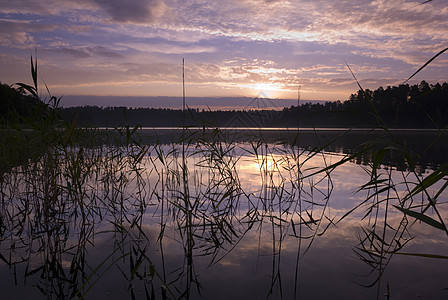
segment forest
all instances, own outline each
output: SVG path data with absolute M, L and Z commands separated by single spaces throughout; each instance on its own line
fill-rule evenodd
M 232 110 L 226 111 L 214 110 L 201 110 L 193 108 L 189 108 L 185 111 L 178 109 L 111 107 L 88 106 L 78 107 L 57 108 L 58 112 L 62 119 L 72 123 L 75 119 L 78 126 L 93 127 L 114 127 L 128 124 L 133 126 L 140 125 L 144 127 L 176 127 L 185 125 L 199 127 L 207 126 L 228 127 L 331 127 L 368 128 L 383 126 L 390 128 L 444 128 L 448 121 L 448 83 L 427 84 L 426 80 L 414 85 L 404 84 L 385 88 L 381 87 L 373 91 L 368 89 L 359 91 L 350 95 L 349 99 L 345 101 L 329 101 L 324 104 L 305 103 L 280 110 Z M 32 118 L 37 112 L 43 113 L 42 103 L 37 103 L 35 99 L 25 95 L 23 91 L 1 84 L 0 89 L 0 123 L 6 124 L 12 117 Z

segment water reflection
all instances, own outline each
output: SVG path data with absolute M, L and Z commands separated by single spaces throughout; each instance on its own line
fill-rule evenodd
M 77 297 L 171 299 L 186 298 L 242 299 L 253 298 L 285 299 L 318 297 L 327 298 L 369 299 L 389 292 L 393 299 L 406 299 L 418 294 L 438 298 L 445 296 L 446 260 L 392 255 L 394 251 L 413 253 L 447 254 L 444 231 L 418 222 L 391 206 L 400 201 L 419 179 L 422 174 L 393 170 L 389 168 L 374 170 L 351 162 L 350 156 L 295 147 L 288 144 L 224 142 L 220 139 L 205 139 L 198 143 L 186 143 L 185 147 L 176 144 L 86 148 L 74 147 L 54 150 L 38 162 L 13 169 L 2 181 L 1 243 L 2 279 L 9 283 L 4 295 L 58 298 Z M 436 195 L 441 186 L 435 185 L 427 188 L 427 194 Z M 413 207 L 425 198 L 420 193 L 411 198 Z M 368 285 L 379 282 L 374 289 L 366 289 L 353 282 Z M 428 207 L 426 214 L 437 220 L 436 211 Z M 447 211 L 440 204 L 438 213 L 446 217 Z M 365 185 L 375 178 L 374 186 Z M 345 214 L 358 205 L 358 210 Z M 438 198 L 447 197 L 444 191 Z M 346 162 L 333 168 L 341 160 Z
M 428 170 L 433 170 L 446 161 L 446 154 L 448 150 L 448 142 L 445 131 L 431 130 L 409 130 L 403 129 L 391 130 L 372 129 L 316 128 L 294 129 L 266 128 L 221 128 L 219 137 L 225 141 L 252 142 L 262 141 L 268 143 L 283 143 L 291 145 L 295 145 L 312 150 L 324 150 L 332 153 L 349 154 L 357 151 L 366 144 L 375 143 L 380 147 L 392 147 L 391 143 L 385 145 L 385 141 L 394 141 L 397 145 L 403 146 L 405 150 L 409 152 L 415 162 L 419 173 L 424 173 Z M 144 128 L 140 132 L 144 142 L 149 143 L 169 143 L 182 140 L 183 131 L 175 128 Z M 399 170 L 406 171 L 408 166 L 398 148 L 385 154 L 383 161 L 384 164 L 392 166 Z M 373 159 L 371 151 L 357 156 L 354 163 L 367 165 Z M 197 129 L 193 128 L 188 130 L 188 135 L 193 137 L 197 136 L 201 137 L 210 132 L 205 129 Z

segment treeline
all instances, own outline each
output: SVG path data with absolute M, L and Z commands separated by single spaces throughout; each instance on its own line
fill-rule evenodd
M 347 101 L 326 102 L 325 104 L 317 104 L 305 103 L 299 106 L 292 106 L 279 111 L 269 110 L 212 111 L 193 109 L 185 111 L 172 109 L 110 107 L 85 106 L 81 107 L 58 108 L 58 112 L 63 119 L 69 122 L 76 120 L 78 126 L 109 127 L 115 127 L 127 124 L 132 126 L 139 125 L 146 127 L 165 127 L 194 126 L 247 127 L 356 127 L 372 128 L 381 125 L 385 125 L 391 128 L 431 128 L 448 126 L 448 83 L 431 85 L 424 81 L 419 84 L 414 85 L 404 84 L 385 88 L 381 87 L 375 90 L 361 90 L 351 95 Z M 19 89 L 15 89 L 0 83 L 0 123 L 7 123 L 12 117 L 31 118 L 36 115 L 37 107 L 43 105 L 34 98 L 27 96 Z
M 344 109 L 351 110 L 359 110 L 368 111 L 369 99 L 371 99 L 379 115 L 389 126 L 404 127 L 435 127 L 436 124 L 439 127 L 446 127 L 448 120 L 448 83 L 431 85 L 424 81 L 419 84 L 414 85 L 404 84 L 398 86 L 383 88 L 381 87 L 374 91 L 367 90 L 363 93 L 362 91 L 351 95 L 349 100 L 343 103 Z
M 145 127 L 181 126 L 184 124 L 188 126 L 201 126 L 206 125 L 226 127 L 313 127 L 375 127 L 380 125 L 379 117 L 388 126 L 392 128 L 425 128 L 446 127 L 448 120 L 448 83 L 429 85 L 426 81 L 422 81 L 419 85 L 412 85 L 406 84 L 385 88 L 381 87 L 374 91 L 368 90 L 360 90 L 356 93 L 351 95 L 348 101 L 327 102 L 323 104 L 313 104 L 309 103 L 284 109 L 280 111 L 266 110 L 228 111 L 212 111 L 193 109 L 186 111 L 171 109 L 110 107 L 103 108 L 94 106 L 63 108 L 59 111 L 65 120 L 72 121 L 76 117 L 78 126 L 105 126 L 112 127 L 126 124 L 135 125 L 139 124 Z

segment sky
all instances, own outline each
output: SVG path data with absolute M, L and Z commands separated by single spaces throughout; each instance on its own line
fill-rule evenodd
M 422 0 L 378 0 L 374 1 L 324 0 L 223 0 L 217 1 L 201 0 L 0 0 L 0 82 L 8 84 L 19 82 L 31 83 L 30 56 L 38 56 L 39 84 L 46 84 L 53 95 L 67 97 L 72 95 L 81 96 L 152 97 L 156 96 L 175 97 L 182 96 L 182 60 L 185 60 L 186 97 L 260 97 L 296 99 L 300 88 L 300 99 L 315 100 L 346 100 L 359 89 L 346 65 L 350 66 L 363 88 L 374 89 L 402 83 L 421 66 L 437 53 L 448 46 L 448 0 L 434 0 L 421 5 Z M 443 53 L 409 82 L 413 84 L 425 80 L 431 83 L 448 81 L 448 53 Z

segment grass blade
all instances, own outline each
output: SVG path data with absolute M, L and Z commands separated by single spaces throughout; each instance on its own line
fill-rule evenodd
M 448 48 L 446 48 L 442 50 L 434 56 L 421 67 L 406 80 L 403 84 L 405 84 L 407 82 L 423 69 L 436 58 L 448 50 Z
M 445 231 L 447 231 L 447 230 L 444 225 L 432 218 L 424 214 L 394 205 L 395 209 L 396 208 L 405 214 L 410 216 L 427 224 L 438 229 Z

